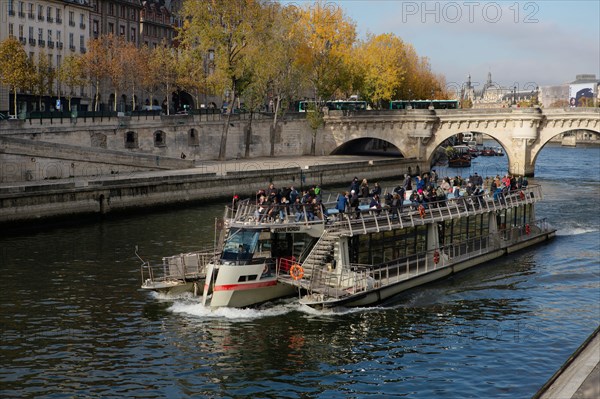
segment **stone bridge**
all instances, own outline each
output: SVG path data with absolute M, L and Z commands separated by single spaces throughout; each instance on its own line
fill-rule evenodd
M 533 176 L 536 159 L 541 149 L 555 136 L 573 130 L 587 130 L 600 135 L 600 108 L 551 109 L 531 108 L 509 108 L 503 109 L 428 110 L 383 111 L 371 111 L 345 115 L 340 111 L 333 111 L 325 118 L 324 135 L 324 152 L 331 153 L 341 146 L 355 140 L 374 138 L 386 141 L 397 147 L 404 157 L 416 159 L 424 165 L 429 165 L 438 146 L 451 136 L 468 131 L 487 134 L 496 140 L 504 149 L 509 161 L 509 173 L 517 175 Z

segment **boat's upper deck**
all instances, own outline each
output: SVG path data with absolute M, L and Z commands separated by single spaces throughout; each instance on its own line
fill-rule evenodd
M 409 227 L 511 208 L 524 204 L 530 204 L 542 200 L 542 190 L 540 185 L 530 185 L 530 186 L 504 194 L 499 193 L 494 195 L 484 194 L 476 196 L 463 196 L 435 202 L 412 203 L 405 201 L 403 206 L 395 208 L 383 204 L 380 208 L 370 208 L 368 204 L 363 204 L 356 210 L 340 213 L 335 207 L 336 201 L 326 201 L 319 204 L 304 204 L 297 206 L 276 204 L 268 205 L 255 203 L 249 199 L 238 202 L 235 208 L 227 207 L 225 221 L 227 227 L 267 229 L 275 229 L 288 232 L 303 232 L 335 228 L 343 235 L 351 236 L 368 232 Z

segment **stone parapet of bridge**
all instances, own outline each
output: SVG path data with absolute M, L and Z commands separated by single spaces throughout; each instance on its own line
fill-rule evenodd
M 374 138 L 387 141 L 396 146 L 405 157 L 415 158 L 423 162 L 431 162 L 438 147 L 451 137 L 468 131 L 487 134 L 499 142 L 505 150 L 509 160 L 509 173 L 520 175 L 533 176 L 535 160 L 541 148 L 554 137 L 567 131 L 584 129 L 600 134 L 600 109 L 596 108 L 551 109 L 531 108 L 507 108 L 502 109 L 434 110 L 396 110 L 372 111 L 357 113 L 330 112 L 325 119 L 325 145 L 330 152 L 341 145 L 349 141 L 362 138 Z

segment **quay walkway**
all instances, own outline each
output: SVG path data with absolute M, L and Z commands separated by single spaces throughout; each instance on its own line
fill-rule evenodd
M 600 325 L 550 379 L 533 397 L 533 399 L 596 399 L 600 398 Z
M 219 177 L 224 177 L 230 174 L 249 172 L 263 172 L 267 177 L 272 171 L 290 169 L 308 171 L 312 168 L 320 166 L 345 165 L 352 168 L 352 164 L 377 163 L 402 160 L 403 158 L 375 156 L 330 155 L 324 156 L 274 157 L 268 157 L 244 159 L 234 159 L 222 161 L 210 160 L 196 161 L 194 168 L 188 169 L 164 170 L 132 172 L 121 174 L 94 176 L 82 176 L 59 179 L 51 179 L 40 181 L 8 182 L 4 183 L 0 181 L 0 193 L 4 192 L 29 191 L 18 188 L 34 187 L 49 188 L 55 187 L 59 190 L 61 185 L 74 183 L 76 187 L 86 186 L 90 183 L 102 181 L 144 180 L 166 178 L 189 177 L 194 176 L 211 175 Z M 319 182 L 307 181 L 306 184 L 313 184 Z M 406 160 L 408 164 L 412 160 Z

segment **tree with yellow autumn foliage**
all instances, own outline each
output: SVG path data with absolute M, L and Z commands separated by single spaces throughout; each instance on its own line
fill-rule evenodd
M 368 35 L 366 41 L 359 43 L 356 50 L 358 62 L 362 65 L 363 86 L 360 92 L 362 98 L 371 103 L 377 108 L 381 108 L 383 102 L 388 102 L 395 99 L 396 94 L 401 88 L 405 80 L 406 70 L 403 63 L 404 49 L 405 46 L 401 39 L 392 34 L 382 34 L 380 35 Z
M 32 63 L 25 51 L 22 44 L 14 37 L 10 37 L 0 43 L 0 82 L 9 87 L 13 94 L 15 118 L 17 117 L 17 93 L 19 89 L 25 89 L 31 86 L 34 81 L 34 68 Z
M 57 72 L 60 83 L 66 87 L 64 92 L 68 101 L 68 110 L 71 111 L 71 102 L 75 89 L 82 86 L 87 82 L 83 74 L 83 57 L 78 55 L 67 55 L 64 59 Z
M 356 25 L 344 14 L 343 10 L 338 4 L 321 1 L 313 3 L 308 3 L 297 9 L 297 21 L 294 25 L 293 36 L 299 39 L 295 60 L 302 70 L 312 89 L 314 98 L 318 100 L 329 99 L 337 92 L 346 92 L 352 89 L 352 78 L 350 65 L 352 64 L 352 47 L 356 39 Z

